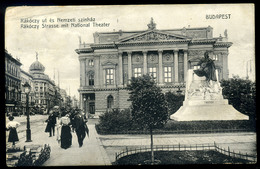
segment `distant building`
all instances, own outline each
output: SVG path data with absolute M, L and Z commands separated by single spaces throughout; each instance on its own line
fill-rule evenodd
M 131 77 L 137 77 L 147 73 L 153 76 L 163 92 L 170 91 L 185 90 L 185 83 L 186 73 L 188 69 L 194 69 L 200 58 L 204 57 L 204 53 L 208 51 L 211 58 L 215 60 L 215 64 L 218 71 L 218 79 L 228 79 L 228 48 L 233 44 L 227 40 L 227 32 L 225 36 L 213 37 L 213 29 L 211 26 L 198 28 L 187 28 L 160 30 L 156 29 L 156 24 L 151 20 L 147 30 L 138 31 L 98 32 L 94 33 L 94 43 L 87 44 L 82 42 L 76 51 L 80 64 L 80 88 L 78 89 L 80 96 L 80 108 L 83 109 L 86 107 L 86 111 L 91 114 L 97 115 L 111 108 L 117 108 L 122 109 L 130 107 L 130 102 L 128 101 L 129 95 L 126 87 Z
M 11 54 L 10 55 L 6 49 L 5 52 L 5 101 L 6 111 L 10 112 L 14 112 L 18 111 L 18 107 L 20 106 L 21 102 L 21 71 L 20 66 L 22 65 L 18 59 L 13 58 Z
M 73 96 L 72 101 L 72 107 L 77 108 L 75 107 L 79 107 L 79 103 L 77 98 L 75 97 L 77 96 Z
M 56 105 L 57 105 L 56 98 L 57 94 L 55 82 L 50 79 L 48 75 L 44 74 L 45 68 L 38 60 L 38 58 L 36 58 L 36 61 L 31 64 L 29 70 L 29 74 L 32 76 L 33 80 L 33 85 L 34 89 L 33 89 L 35 96 L 35 107 L 36 107 L 44 111 L 45 111 L 51 108 Z
M 64 107 L 65 107 L 65 103 L 67 95 L 67 94 L 65 89 L 60 89 L 60 94 L 63 101 L 61 106 Z
M 25 90 L 23 86 L 26 82 L 31 86 L 31 90 L 29 94 L 29 105 L 30 109 L 34 107 L 35 101 L 34 95 L 35 95 L 34 93 L 34 89 L 33 76 L 21 69 L 21 99 L 22 107 L 21 105 L 22 109 L 21 107 L 22 110 L 21 110 L 23 114 L 26 114 L 26 97 Z

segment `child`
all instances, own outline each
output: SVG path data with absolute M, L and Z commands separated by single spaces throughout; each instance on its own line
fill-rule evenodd
M 9 116 L 9 118 L 10 122 L 7 123 L 6 128 L 8 130 L 10 130 L 8 140 L 8 142 L 12 142 L 14 144 L 11 146 L 15 147 L 15 142 L 18 141 L 19 141 L 19 140 L 16 128 L 20 125 L 20 123 L 12 120 L 15 118 L 13 116 Z

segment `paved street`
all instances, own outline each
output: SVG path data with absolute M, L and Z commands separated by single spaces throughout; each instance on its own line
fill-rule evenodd
M 115 153 L 124 150 L 126 146 L 131 147 L 149 146 L 150 142 L 150 135 L 97 135 L 94 124 L 99 120 L 95 119 L 90 119 L 88 123 L 90 131 L 90 136 L 85 138 L 83 147 L 79 148 L 77 141 L 76 133 L 72 133 L 73 137 L 72 145 L 69 149 L 65 150 L 61 148 L 56 140 L 56 137 L 49 137 L 49 134 L 44 132 L 46 124 L 44 122 L 47 118 L 47 116 L 40 115 L 31 116 L 31 122 L 32 138 L 33 142 L 27 143 L 25 142 L 26 118 L 25 116 L 21 117 L 15 117 L 15 120 L 21 122 L 22 125 L 18 128 L 18 133 L 20 140 L 17 145 L 21 146 L 29 144 L 49 144 L 51 147 L 51 158 L 45 162 L 43 166 L 62 166 L 85 165 L 110 165 L 115 159 Z M 189 144 L 207 144 L 216 142 L 219 146 L 227 149 L 229 146 L 231 151 L 232 151 L 256 155 L 256 133 L 217 133 L 215 134 L 178 134 L 158 135 L 154 135 L 154 145 Z
M 90 130 L 90 136 L 85 138 L 83 146 L 80 149 L 77 140 L 76 132 L 72 133 L 72 146 L 66 150 L 61 148 L 56 140 L 56 136 L 54 137 L 49 137 L 49 134 L 44 132 L 46 125 L 47 124 L 43 122 L 47 119 L 47 116 L 37 115 L 31 117 L 31 122 L 32 142 L 25 142 L 26 118 L 25 116 L 19 117 L 15 117 L 15 121 L 21 122 L 21 126 L 18 129 L 18 135 L 20 140 L 16 145 L 23 147 L 24 145 L 37 144 L 41 145 L 45 144 L 49 144 L 51 147 L 51 157 L 44 164 L 44 166 L 73 166 L 78 165 L 76 166 L 83 165 L 110 165 L 110 162 L 103 147 L 100 142 L 97 135 L 94 124 L 90 122 L 88 126 Z

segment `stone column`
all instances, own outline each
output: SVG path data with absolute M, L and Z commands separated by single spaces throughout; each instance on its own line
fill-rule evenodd
M 132 52 L 127 52 L 128 56 L 128 79 L 130 80 L 132 76 L 132 65 L 131 56 Z
M 83 94 L 81 92 L 80 94 L 80 103 L 79 101 L 80 105 L 79 106 L 82 111 L 83 109 L 83 103 L 84 105 L 83 101 L 84 102 L 83 98 Z
M 143 64 L 143 70 L 144 70 L 143 74 L 147 74 L 147 51 L 143 51 L 143 59 L 144 57 Z
M 163 50 L 158 50 L 159 58 L 159 68 L 158 72 L 159 74 L 159 85 L 162 85 L 163 83 L 163 74 L 162 59 L 162 54 Z
M 95 78 L 94 84 L 95 86 L 99 86 L 100 82 L 99 84 L 100 77 L 99 76 L 99 58 L 100 57 L 96 56 L 95 57 L 94 63 L 95 69 L 94 80 Z
M 175 78 L 175 82 L 176 84 L 179 80 L 178 79 L 178 50 L 174 50 L 174 70 Z
M 228 68 L 228 51 L 224 51 L 226 52 L 221 52 L 221 57 L 222 55 L 223 64 L 222 62 L 223 66 L 222 71 L 223 79 L 227 80 L 229 75 Z M 219 80 L 221 80 L 220 78 Z
M 83 75 L 84 73 L 84 69 L 83 65 L 84 67 L 83 63 L 84 65 L 84 60 L 82 59 L 78 60 L 80 61 L 80 87 L 85 86 L 83 84 L 84 80 L 83 76 L 84 77 Z
M 84 59 L 83 62 L 83 69 L 82 73 L 83 85 L 85 88 L 86 84 L 86 59 Z
M 119 64 L 118 70 L 119 68 L 119 87 L 122 87 L 123 83 L 123 65 L 122 56 L 122 52 L 119 52 L 118 55 L 119 56 L 118 60 L 119 58 L 118 63 L 119 63 L 118 66 Z
M 184 50 L 184 82 L 186 82 L 187 73 L 188 67 L 188 55 L 187 50 Z

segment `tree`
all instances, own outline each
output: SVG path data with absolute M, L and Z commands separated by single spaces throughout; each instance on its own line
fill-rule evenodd
M 237 110 L 240 112 L 249 116 L 250 120 L 255 120 L 256 103 L 255 98 L 256 100 L 256 89 L 255 82 L 253 82 L 247 79 L 242 79 L 237 76 L 232 76 L 234 77 L 228 80 L 222 80 L 221 83 L 222 91 L 224 98 L 228 99 L 230 104 Z
M 131 79 L 131 83 L 127 87 L 130 92 L 130 99 L 128 100 L 132 101 L 132 105 L 131 107 L 132 111 L 132 115 L 133 121 L 134 121 L 138 124 L 139 124 L 144 128 L 149 130 L 150 131 L 151 141 L 151 164 L 154 164 L 153 138 L 153 130 L 157 128 L 163 127 L 163 125 L 167 122 L 168 118 L 167 105 L 164 95 L 161 90 L 160 88 L 155 85 L 155 82 L 151 76 L 147 75 L 143 75 L 143 76 L 135 78 L 134 77 Z

